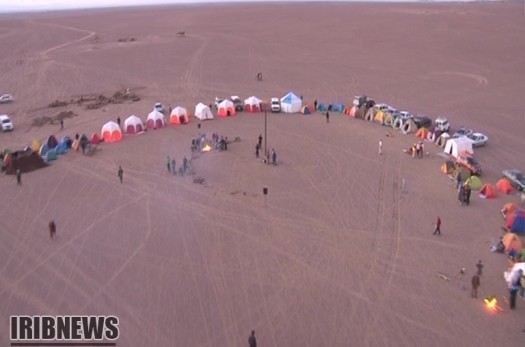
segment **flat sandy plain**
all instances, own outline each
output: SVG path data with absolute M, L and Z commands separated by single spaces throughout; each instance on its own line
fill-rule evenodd
M 13 176 L 0 176 L 2 217 L 0 221 L 0 343 L 8 344 L 9 315 L 116 314 L 120 319 L 120 346 L 246 346 L 249 331 L 255 328 L 259 346 L 523 346 L 525 301 L 519 300 L 515 313 L 508 310 L 506 285 L 501 275 L 508 265 L 504 256 L 489 253 L 489 245 L 499 237 L 503 221 L 498 211 L 505 202 L 519 200 L 515 195 L 485 201 L 473 195 L 471 207 L 459 207 L 451 181 L 440 172 L 440 149 L 428 143 L 429 157 L 416 161 L 401 151 L 414 142 L 414 135 L 385 137 L 386 128 L 333 113 L 329 125 L 321 115 L 268 115 L 268 146 L 277 150 L 279 166 L 264 166 L 254 155 L 256 137 L 263 132 L 264 117 L 260 114 L 240 114 L 235 117 L 204 122 L 201 131 L 241 138 L 226 151 L 202 154 L 192 162 L 195 172 L 206 184 L 194 184 L 191 177 L 175 177 L 166 171 L 165 155 L 175 156 L 179 165 L 198 131 L 194 117 L 188 126 L 165 128 L 103 146 L 92 158 L 70 152 L 47 168 L 23 176 L 23 187 L 17 187 Z M 104 122 L 136 113 L 144 119 L 156 101 L 193 108 L 198 101 L 211 102 L 215 96 L 256 96 L 265 99 L 292 91 L 310 101 L 350 103 L 354 95 L 364 93 L 378 101 L 427 116 L 448 115 L 454 129 L 466 125 L 488 134 L 490 143 L 475 152 L 485 171 L 483 180 L 495 184 L 503 168 L 525 169 L 525 131 L 523 87 L 525 43 L 524 4 L 309 4 L 208 5 L 7 15 L 0 18 L 0 59 L 1 91 L 14 94 L 17 102 L 0 106 L 0 112 L 12 115 L 16 131 L 0 134 L 0 147 L 21 148 L 35 139 L 99 131 Z M 142 101 L 87 111 L 75 106 L 49 110 L 48 103 L 88 93 L 109 94 L 126 87 L 138 92 Z M 482 300 L 469 298 L 470 279 L 479 258 L 485 262 L 481 295 L 497 294 L 503 312 L 487 313 Z M 66 120 L 64 131 L 57 125 L 31 126 L 33 119 L 63 110 L 72 110 L 80 116 Z M 51 242 L 46 234 L 49 219 L 57 222 L 58 238 Z M 442 237 L 431 236 L 437 214 L 443 219 Z M 117 182 L 117 165 L 124 167 L 124 184 Z M 384 140 L 384 155 L 378 156 L 378 139 Z M 407 179 L 407 193 L 401 193 L 401 179 Z M 270 187 L 266 205 L 261 187 Z M 254 79 L 261 70 L 264 82 Z M 133 36 L 135 42 L 117 42 Z

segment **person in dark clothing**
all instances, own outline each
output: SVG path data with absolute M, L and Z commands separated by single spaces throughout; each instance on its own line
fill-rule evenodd
M 463 205 L 464 200 L 465 196 L 465 191 L 464 186 L 460 185 L 462 186 L 459 187 L 458 198 L 460 205 Z
M 314 111 L 318 110 L 317 109 L 318 102 L 316 98 L 314 101 Z
M 119 166 L 117 176 L 118 174 L 118 177 L 120 181 L 120 183 L 123 183 L 123 170 L 121 166 Z
M 61 129 L 64 129 L 64 120 L 62 119 L 60 119 L 60 123 Z
M 186 157 L 187 156 L 184 156 L 183 161 L 183 170 L 184 174 L 185 174 L 187 170 L 188 160 Z
M 464 192 L 465 196 L 465 200 L 464 200 L 467 206 L 469 206 L 471 193 L 471 188 L 468 184 L 465 188 Z
M 509 301 L 510 309 L 513 310 L 516 308 L 516 302 L 517 294 L 520 288 L 520 280 L 523 275 L 523 270 L 520 269 L 516 274 L 512 275 L 512 277 L 509 283 Z
M 456 180 L 456 187 L 459 191 L 459 189 L 461 185 L 462 181 L 461 173 L 459 172 L 458 172 Z
M 482 276 L 482 271 L 484 266 L 481 260 L 480 259 L 476 265 L 477 270 L 477 274 L 478 276 Z
M 262 148 L 262 142 L 263 138 L 262 135 L 259 135 L 258 140 L 259 148 Z
M 272 149 L 272 164 L 275 166 L 277 162 L 277 155 L 274 149 Z
M 249 346 L 250 347 L 257 347 L 257 344 L 255 336 L 255 332 L 256 331 L 252 330 L 248 340 Z
M 329 123 L 329 113 L 327 110 L 326 115 L 326 122 Z
M 434 232 L 433 235 L 441 235 L 441 229 L 440 231 L 441 224 L 441 220 L 439 216 L 438 215 L 436 222 L 436 227 Z
M 48 227 L 49 235 L 50 239 L 54 239 L 56 236 L 56 225 L 54 221 L 55 220 L 51 220 L 48 225 Z
M 21 173 L 20 169 L 17 169 L 16 171 L 16 175 L 17 185 L 21 186 L 22 184 L 21 175 Z
M 117 119 L 117 123 L 120 128 L 121 125 L 121 119 L 119 116 Z
M 258 157 L 259 159 L 259 144 L 257 143 L 255 148 L 256 150 L 255 154 L 257 159 Z
M 477 274 L 473 276 L 471 282 L 472 287 L 471 290 L 471 297 L 473 298 L 477 298 L 477 290 L 480 285 L 480 278 Z

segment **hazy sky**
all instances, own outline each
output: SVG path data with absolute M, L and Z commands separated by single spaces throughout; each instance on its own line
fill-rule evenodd
M 148 0 L 64 0 L 0 0 L 0 12 L 27 11 L 57 9 L 86 8 L 101 7 L 126 6 L 141 5 L 169 4 L 170 3 L 187 3 L 220 2 L 242 2 L 253 1 L 257 2 L 284 1 L 282 0 Z M 395 0 L 364 0 L 369 1 L 394 2 Z M 293 1 L 320 1 L 318 0 L 290 0 Z M 398 1 L 417 1 L 419 0 L 396 0 Z M 351 0 L 330 0 L 333 1 L 353 1 Z M 459 1 L 457 0 L 436 0 L 439 1 Z M 356 1 L 364 1 L 362 0 L 353 0 Z

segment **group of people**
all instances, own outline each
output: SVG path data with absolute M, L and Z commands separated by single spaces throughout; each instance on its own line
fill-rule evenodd
M 424 142 L 422 141 L 418 141 L 412 145 L 411 150 L 412 158 L 423 158 L 424 150 Z
M 470 199 L 472 190 L 469 182 L 463 183 L 462 179 L 461 174 L 459 171 L 457 175 L 456 181 L 458 192 L 458 199 L 459 203 L 462 207 L 465 203 L 468 207 L 470 203 Z
M 255 150 L 255 154 L 257 160 L 260 156 L 259 153 L 262 149 L 262 142 L 263 138 L 261 133 L 258 138 L 258 142 L 256 143 Z M 271 162 L 273 165 L 277 165 L 277 155 L 275 149 L 272 148 L 271 153 Z M 266 149 L 266 153 L 264 153 L 264 158 L 263 162 L 266 164 L 270 164 L 270 151 Z
M 177 171 L 175 158 L 170 158 L 169 154 L 168 156 L 167 154 L 166 161 L 166 165 L 168 172 L 174 174 L 172 175 L 177 175 L 178 172 L 179 176 L 183 176 L 186 174 L 189 167 L 189 162 L 186 156 L 183 157 L 182 161 L 182 165 L 180 166 L 178 171 Z

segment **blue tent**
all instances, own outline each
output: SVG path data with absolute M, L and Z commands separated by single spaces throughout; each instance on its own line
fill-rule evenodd
M 58 144 L 58 142 L 55 136 L 54 135 L 50 135 L 47 141 L 47 146 L 51 149 L 55 148 Z
M 60 143 L 65 143 L 67 148 L 71 148 L 73 142 L 71 138 L 69 136 L 65 136 L 61 139 Z
M 47 144 L 43 144 L 40 148 L 39 152 L 40 156 L 45 157 L 49 150 L 49 148 Z
M 341 103 L 337 103 L 339 104 L 330 104 L 331 108 L 331 111 L 334 112 L 340 112 L 342 113 L 344 109 L 344 105 Z
M 66 154 L 68 149 L 67 142 L 61 142 L 55 149 L 56 154 L 60 155 L 61 154 Z
M 317 109 L 316 110 L 320 112 L 322 112 L 327 111 L 327 107 L 321 102 L 320 101 L 317 105 Z
M 53 150 L 49 150 L 45 156 L 46 161 L 50 161 L 55 160 L 57 159 L 57 155 L 55 151 Z
M 520 235 L 525 235 L 525 211 L 515 211 L 515 217 L 510 229 L 510 232 Z

